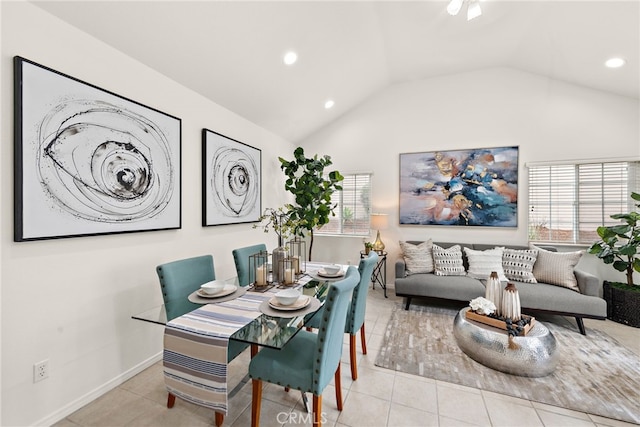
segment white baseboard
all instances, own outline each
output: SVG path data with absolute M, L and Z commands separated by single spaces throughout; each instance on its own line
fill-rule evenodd
M 147 359 L 99 387 L 91 391 L 65 406 L 36 422 L 34 426 L 50 426 L 60 421 L 69 415 L 125 382 L 129 379 L 148 368 L 157 362 L 162 359 L 162 351 Z

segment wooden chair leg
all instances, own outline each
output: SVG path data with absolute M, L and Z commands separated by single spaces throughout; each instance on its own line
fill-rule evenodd
M 288 393 L 290 390 L 290 388 L 288 387 L 284 387 L 284 391 Z
M 217 412 L 215 412 L 215 421 L 216 427 L 221 427 L 223 423 L 224 419 L 224 414 Z
M 336 396 L 337 407 L 339 411 L 342 411 L 343 407 L 342 395 L 341 390 L 341 363 L 338 363 L 338 366 L 334 375 L 334 379 Z M 315 400 L 315 395 L 314 398 Z
M 322 425 L 322 412 L 321 414 L 322 406 L 322 395 L 318 396 L 314 394 L 313 397 L 313 426 L 316 427 L 321 427 Z
M 262 384 L 261 380 L 252 379 L 252 400 L 251 423 L 251 427 L 259 427 L 260 412 L 261 406 Z
M 365 332 L 365 324 L 364 321 L 360 329 L 361 342 L 362 352 L 365 356 L 367 354 Z
M 257 344 L 251 344 L 250 349 L 250 355 L 252 359 L 258 352 L 258 348 Z
M 350 339 L 350 360 L 351 374 L 353 381 L 357 380 L 357 372 L 356 349 L 356 337 L 353 333 L 349 335 Z
M 174 406 L 176 398 L 176 396 L 170 393 L 168 393 L 167 406 L 167 408 L 171 408 Z

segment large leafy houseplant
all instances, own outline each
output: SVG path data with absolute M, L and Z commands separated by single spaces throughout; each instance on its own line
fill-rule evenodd
M 330 216 L 335 216 L 336 203 L 332 203 L 331 197 L 334 192 L 342 189 L 340 183 L 344 178 L 338 171 L 334 170 L 326 173 L 324 169 L 332 164 L 330 156 L 325 155 L 320 158 L 317 154 L 310 158 L 305 157 L 304 149 L 298 146 L 294 151 L 294 160 L 289 160 L 279 157 L 281 167 L 287 178 L 285 182 L 285 189 L 294 195 L 294 203 L 285 205 L 286 215 L 291 224 L 295 224 L 295 235 L 304 236 L 304 232 L 308 231 L 310 236 L 309 253 L 309 260 L 311 256 L 313 244 L 313 231 L 330 222 Z
M 589 253 L 595 255 L 607 264 L 611 264 L 617 270 L 626 274 L 626 284 L 629 289 L 640 291 L 640 284 L 634 286 L 633 277 L 634 271 L 640 272 L 640 255 L 639 251 L 640 243 L 640 213 L 637 209 L 628 213 L 623 213 L 611 215 L 611 219 L 618 219 L 623 222 L 618 225 L 597 227 L 597 233 L 601 240 L 593 244 L 589 249 Z M 631 192 L 631 198 L 637 202 L 636 208 L 640 208 L 640 193 Z

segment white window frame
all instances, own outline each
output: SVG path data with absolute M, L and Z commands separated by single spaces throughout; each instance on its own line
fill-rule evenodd
M 529 171 L 529 202 L 528 219 L 529 241 L 575 245 L 589 245 L 598 239 L 596 232 L 598 226 L 616 225 L 620 222 L 609 217 L 613 214 L 627 212 L 634 207 L 630 195 L 632 191 L 638 192 L 640 185 L 640 161 L 636 159 L 616 159 L 604 161 L 581 161 L 571 162 L 526 164 Z
M 334 212 L 336 216 L 330 216 L 330 223 L 314 231 L 314 235 L 332 236 L 345 236 L 368 237 L 370 233 L 370 225 L 372 209 L 371 201 L 373 174 L 372 172 L 351 172 L 347 173 L 342 173 L 344 180 L 340 183 L 344 189 L 336 191 L 332 194 L 332 204 L 337 204 Z M 362 195 L 368 193 L 368 197 Z

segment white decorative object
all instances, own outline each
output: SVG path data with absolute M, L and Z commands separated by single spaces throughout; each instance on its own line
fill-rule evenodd
M 265 286 L 267 283 L 267 272 L 268 274 L 267 266 L 265 264 L 258 266 L 256 269 L 256 285 L 259 286 Z
M 485 298 L 490 301 L 495 305 L 496 309 L 495 313 L 499 316 L 502 315 L 502 296 L 503 290 L 501 282 L 496 271 L 492 271 L 486 283 Z
M 491 301 L 482 297 L 478 297 L 472 300 L 471 300 L 469 304 L 472 310 L 477 313 L 483 315 L 489 315 L 495 312 L 496 308 L 495 304 Z
M 521 310 L 519 294 L 517 289 L 513 283 L 508 283 L 503 292 L 502 297 L 502 316 L 513 321 L 519 321 L 521 318 Z
M 475 250 L 465 247 L 463 249 L 467 257 L 468 263 L 467 276 L 478 279 L 485 279 L 491 272 L 495 271 L 498 275 L 499 279 L 506 282 L 507 278 L 503 269 L 503 255 L 505 248 L 503 247 L 496 247 L 492 249 L 482 250 Z
M 291 268 L 287 268 L 285 271 L 284 278 L 284 283 L 286 284 L 290 284 L 294 283 L 295 274 L 295 270 Z

